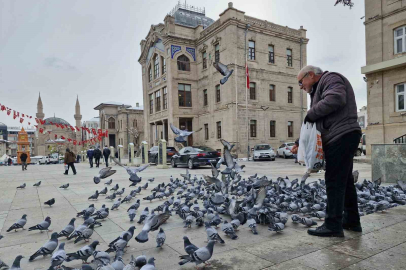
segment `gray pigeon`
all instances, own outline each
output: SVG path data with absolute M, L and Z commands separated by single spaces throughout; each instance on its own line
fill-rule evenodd
M 0 270 L 9 270 L 9 266 L 4 262 L 0 259 Z
M 69 187 L 69 183 L 68 183 L 66 184 L 65 184 L 59 187 L 59 188 L 66 189 Z
M 88 241 L 91 237 L 94 231 L 94 227 L 95 223 L 91 224 L 81 232 L 77 233 L 79 234 L 77 238 L 76 238 L 74 242 L 75 244 L 83 240 L 85 240 L 85 242 L 89 242 Z
M 223 64 L 217 61 L 218 62 L 214 62 L 213 65 L 219 73 L 220 72 L 224 77 L 220 80 L 220 84 L 222 84 L 222 85 L 227 82 L 228 79 L 232 74 L 234 70 L 233 69 L 229 70 L 226 65 Z
M 26 225 L 27 219 L 26 220 L 27 215 L 25 214 L 24 214 L 21 219 L 20 219 L 10 227 L 7 231 L 8 232 L 12 231 L 13 230 L 17 231 L 17 229 L 23 229 L 24 231 L 24 226 Z
M 193 131 L 181 130 L 176 127 L 171 123 L 170 122 L 170 127 L 174 134 L 178 136 L 174 138 L 175 142 L 181 143 L 186 142 L 187 137 L 192 134 L 201 130 L 202 130 L 202 128 L 198 129 L 199 130 Z
M 114 179 L 111 179 L 107 181 L 106 180 L 105 185 L 111 185 L 111 184 L 113 180 Z
M 140 269 L 141 270 L 156 270 L 154 261 L 155 261 L 154 257 L 152 257 L 147 261 L 149 262 Z
M 90 200 L 97 200 L 99 195 L 99 193 L 97 189 L 96 192 L 87 199 Z
M 130 219 L 130 222 L 134 222 L 133 221 L 136 215 L 136 211 L 135 208 L 131 207 L 129 208 L 127 212 L 128 212 L 128 215 Z
M 71 234 L 67 236 L 67 240 L 70 240 L 77 237 L 90 225 L 91 221 L 91 220 L 88 219 L 84 221 L 84 223 L 78 226 L 75 229 Z
M 17 189 L 24 189 L 26 187 L 26 183 L 24 183 L 24 184 L 17 187 Z
M 238 237 L 235 233 L 235 231 L 231 223 L 228 223 L 225 219 L 224 222 L 221 226 L 222 231 L 228 236 L 232 239 L 234 240 L 238 238 Z
M 29 259 L 30 262 L 34 260 L 36 257 L 41 256 L 41 255 L 45 257 L 47 255 L 52 254 L 55 249 L 57 248 L 58 244 L 58 233 L 54 232 L 51 236 L 51 239 L 44 244 L 41 248 L 32 255 Z
M 100 195 L 106 195 L 108 191 L 108 188 L 106 187 L 100 191 L 99 194 Z
M 33 185 L 35 187 L 39 187 L 41 185 L 41 181 L 38 182 Z
M 205 247 L 200 248 L 194 252 L 190 255 L 184 255 L 180 256 L 181 262 L 179 262 L 179 265 L 183 265 L 188 262 L 192 262 L 196 263 L 196 267 L 198 264 L 205 263 L 206 265 L 206 261 L 207 261 L 212 257 L 215 241 L 211 240 L 210 239 L 207 246 Z
M 66 259 L 67 258 L 66 253 L 64 249 L 65 243 L 61 243 L 59 246 L 58 250 L 52 255 L 51 262 L 51 267 L 59 267 Z
M 197 247 L 193 244 L 192 244 L 187 236 L 185 236 L 183 237 L 184 241 L 184 248 L 185 252 L 189 255 L 192 255 L 197 249 L 198 251 L 198 247 Z M 182 265 L 188 262 L 190 260 L 185 260 Z
M 113 207 L 112 205 L 111 210 L 113 210 L 117 209 L 118 211 L 118 209 L 121 204 L 121 198 L 118 199 L 118 200 L 114 202 Z
M 218 241 L 222 244 L 226 243 L 225 242 L 220 236 L 217 232 L 216 229 L 212 228 L 208 222 L 205 223 L 206 230 L 208 241 L 212 240 L 217 241 Z
M 95 184 L 99 184 L 102 178 L 103 179 L 104 179 L 116 173 L 116 170 L 111 170 L 111 167 L 107 167 L 100 170 L 98 175 L 94 177 L 94 182 Z
M 257 235 L 258 234 L 257 229 L 257 224 L 254 218 L 251 218 L 247 220 L 247 224 L 248 226 L 251 230 L 254 235 Z
M 45 218 L 45 220 L 38 224 L 29 228 L 28 231 L 39 230 L 42 232 L 46 230 L 47 231 L 51 232 L 51 230 L 49 230 L 49 228 L 51 224 L 51 219 L 49 216 Z
M 123 270 L 125 266 L 125 264 L 121 256 L 117 256 L 117 257 L 113 263 L 111 265 L 114 269 L 115 270 Z
M 83 247 L 78 251 L 74 253 L 69 253 L 67 254 L 67 258 L 66 260 L 67 262 L 75 260 L 81 260 L 85 263 L 86 263 L 88 258 L 92 255 L 96 248 L 98 244 L 99 246 L 99 241 L 95 241 L 89 245 Z
M 22 270 L 20 266 L 20 262 L 22 258 L 25 258 L 21 255 L 18 255 L 15 259 L 10 269 L 11 270 Z
M 109 254 L 107 252 L 101 251 L 94 251 L 93 255 L 94 259 L 94 263 L 97 265 L 106 265 L 110 264 L 111 259 Z
M 136 260 L 133 255 L 131 255 L 131 259 L 129 263 L 129 264 L 126 265 L 123 270 L 133 270 L 137 269 L 135 267 Z
M 144 221 L 149 214 L 149 210 L 147 206 L 141 213 L 139 221 L 136 223 L 140 224 Z
M 145 255 L 141 255 L 137 257 L 136 256 L 135 262 L 135 266 L 139 268 L 141 268 L 145 265 L 147 264 L 147 257 Z
M 128 167 L 120 163 L 117 159 L 113 158 L 114 162 L 118 165 L 124 168 L 130 176 L 129 180 L 133 182 L 137 182 L 137 183 L 141 181 L 141 178 L 136 174 L 146 169 L 149 165 L 149 164 L 144 165 L 139 167 Z
M 109 215 L 109 208 L 105 208 L 102 210 L 94 216 L 94 220 L 102 220 L 106 219 Z
M 158 247 L 162 247 L 166 239 L 166 236 L 164 231 L 162 227 L 161 226 L 159 233 L 158 233 L 156 238 L 157 246 Z
M 158 215 L 154 215 L 147 218 L 144 224 L 144 226 L 142 230 L 135 238 L 136 242 L 144 243 L 148 241 L 148 232 L 157 230 L 161 225 L 169 219 L 170 215 L 170 213 L 165 212 Z

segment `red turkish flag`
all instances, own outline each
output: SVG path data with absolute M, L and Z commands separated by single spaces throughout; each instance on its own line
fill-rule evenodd
M 38 118 L 35 118 L 35 120 L 37 123 L 38 125 L 39 123 L 39 122 Z
M 95 135 L 97 135 L 96 131 L 93 127 L 92 129 L 92 133 Z
M 6 107 L 4 105 L 0 105 L 2 106 L 0 107 L 2 111 L 6 110 Z
M 64 125 L 61 124 L 60 126 L 63 130 L 65 128 Z
M 24 119 L 22 118 L 20 118 L 20 123 L 23 123 Z
M 75 127 L 77 131 L 79 131 L 81 130 L 76 126 Z
M 29 123 L 28 121 L 28 125 L 31 125 L 30 121 Z
M 75 140 L 73 140 L 73 145 L 76 145 L 77 143 L 77 141 Z
M 68 137 L 68 141 L 71 142 L 73 140 L 69 138 Z
M 44 130 L 42 129 L 44 128 L 40 128 L 39 131 L 41 134 L 42 134 Z
M 7 115 L 10 115 L 11 111 L 12 110 L 8 110 L 7 113 Z
M 72 131 L 74 131 L 76 130 L 71 126 L 70 127 Z
M 39 119 L 40 123 L 43 125 L 44 125 L 46 121 L 41 119 Z
M 25 117 L 23 113 L 22 116 L 23 117 Z
M 55 139 L 57 139 L 57 135 L 55 133 Z
M 54 125 L 53 122 L 50 121 L 50 124 L 53 125 Z M 41 120 L 41 122 L 42 122 L 42 121 Z
M 107 139 L 108 135 L 108 130 L 106 130 L 105 132 L 105 136 Z
M 61 139 L 65 140 L 65 137 L 63 136 L 61 136 Z

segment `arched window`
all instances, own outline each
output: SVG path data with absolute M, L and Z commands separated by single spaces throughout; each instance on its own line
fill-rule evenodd
M 177 58 L 178 70 L 185 71 L 190 71 L 190 63 L 189 58 L 184 55 L 182 55 Z
M 108 128 L 111 129 L 115 129 L 115 119 L 112 117 L 111 116 L 108 120 Z
M 154 77 L 157 78 L 159 77 L 159 58 L 157 54 L 154 59 Z

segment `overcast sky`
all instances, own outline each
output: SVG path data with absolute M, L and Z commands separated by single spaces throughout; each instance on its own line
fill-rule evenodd
M 82 121 L 88 120 L 99 114 L 93 108 L 102 102 L 115 101 L 129 103 L 134 106 L 136 102 L 142 103 L 142 90 L 141 67 L 137 61 L 140 55 L 140 41 L 146 37 L 151 25 L 163 22 L 164 17 L 176 4 L 178 0 L 151 0 L 147 1 L 135 0 L 0 0 L 0 102 L 20 112 L 35 115 L 39 91 L 43 102 L 45 117 L 56 115 L 75 125 L 73 116 L 77 94 L 81 105 Z M 350 80 L 354 88 L 358 107 L 366 105 L 366 87 L 359 69 L 365 65 L 365 33 L 362 16 L 364 16 L 364 0 L 355 1 L 355 6 L 351 9 L 342 5 L 334 6 L 335 0 L 253 0 L 249 1 L 233 0 L 234 7 L 243 11 L 247 15 L 297 29 L 302 25 L 307 29 L 307 36 L 310 40 L 307 48 L 308 56 L 308 63 L 319 66 L 325 70 L 341 72 Z M 227 7 L 229 1 L 221 0 L 188 0 L 187 4 L 206 8 L 206 16 L 216 20 Z M 18 126 L 19 122 L 0 111 L 0 121 L 10 126 Z

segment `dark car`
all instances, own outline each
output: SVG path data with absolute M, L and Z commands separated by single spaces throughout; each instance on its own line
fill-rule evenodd
M 150 163 L 153 163 L 158 164 L 158 153 L 159 147 L 157 146 L 153 146 L 148 152 L 148 159 Z M 174 154 L 176 154 L 177 151 L 176 150 L 174 147 L 167 147 L 167 162 L 169 162 Z
M 172 167 L 176 167 L 179 165 L 187 165 L 190 170 L 196 167 L 201 166 L 209 165 L 212 163 L 217 163 L 220 159 L 221 153 L 211 148 L 204 146 L 191 146 L 182 148 L 179 152 L 172 156 L 171 163 Z

